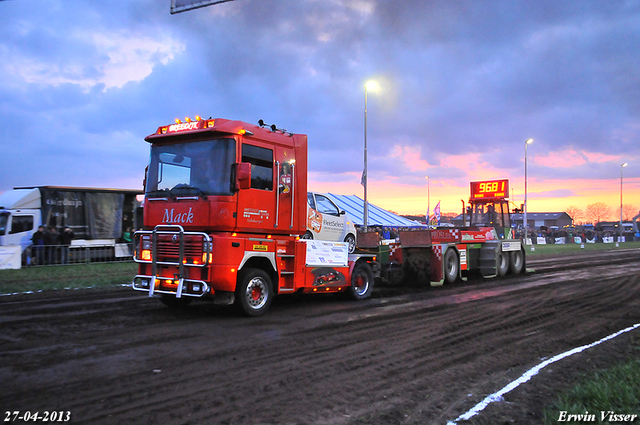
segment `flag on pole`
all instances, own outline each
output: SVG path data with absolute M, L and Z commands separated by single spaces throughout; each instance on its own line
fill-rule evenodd
M 361 185 L 365 186 L 366 174 L 366 169 L 363 169 L 362 175 L 361 178 Z
M 431 216 L 428 224 L 431 226 L 436 226 L 440 225 L 441 216 L 440 211 L 440 200 L 434 209 L 434 212 L 432 216 Z

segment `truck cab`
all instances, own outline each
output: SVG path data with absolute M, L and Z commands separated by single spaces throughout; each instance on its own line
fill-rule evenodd
M 6 192 L 0 195 L 0 247 L 9 246 L 20 246 L 23 252 L 31 243 L 31 239 L 33 235 L 42 221 L 40 207 L 41 202 L 39 189 L 15 189 Z
M 198 298 L 221 304 L 236 303 L 247 315 L 258 316 L 265 312 L 276 294 L 307 292 L 348 292 L 355 300 L 370 297 L 377 265 L 373 254 L 348 254 L 348 243 L 342 242 L 342 234 L 334 236 L 341 241 L 304 240 L 308 219 L 307 164 L 307 135 L 291 133 L 260 121 L 258 125 L 218 118 L 202 119 L 198 117 L 159 128 L 145 139 L 151 146 L 151 159 L 146 174 L 144 220 L 144 229 L 135 233 L 135 261 L 139 263 L 138 273 L 133 280 L 133 289 L 147 292 L 169 306 L 182 306 Z M 339 220 L 346 218 L 334 204 L 328 218 Z M 327 206 L 332 204 L 314 195 L 314 202 Z

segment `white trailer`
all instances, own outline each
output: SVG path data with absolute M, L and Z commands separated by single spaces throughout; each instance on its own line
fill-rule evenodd
M 32 243 L 32 238 L 39 226 L 55 227 L 60 231 L 68 226 L 75 234 L 70 246 L 77 251 L 81 248 L 94 249 L 98 247 L 111 247 L 114 256 L 131 256 L 128 244 L 118 243 L 124 233 L 130 226 L 134 231 L 142 221 L 141 214 L 141 204 L 137 197 L 142 195 L 143 191 L 116 189 L 42 186 L 38 187 L 20 187 L 4 192 L 0 197 L 0 268 L 18 268 L 22 265 L 29 264 L 30 258 L 28 250 Z M 20 261 L 16 260 L 16 252 L 19 252 Z

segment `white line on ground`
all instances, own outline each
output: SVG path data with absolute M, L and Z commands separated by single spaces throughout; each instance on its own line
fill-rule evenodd
M 634 325 L 619 331 L 590 344 L 581 346 L 555 356 L 543 362 L 529 370 L 516 380 L 512 382 L 497 392 L 488 396 L 470 410 L 457 418 L 453 421 L 449 421 L 446 425 L 456 425 L 459 420 L 468 420 L 482 411 L 490 404 L 494 402 L 501 401 L 503 396 L 524 383 L 530 380 L 533 376 L 537 375 L 540 370 L 549 365 L 574 354 L 576 354 L 610 340 L 620 335 L 640 327 L 640 323 Z

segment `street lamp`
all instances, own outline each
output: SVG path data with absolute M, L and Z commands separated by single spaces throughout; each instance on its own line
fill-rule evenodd
M 620 221 L 619 236 L 622 236 L 623 228 L 623 168 L 627 166 L 629 164 L 625 162 L 621 164 L 620 179 Z
M 528 232 L 527 209 L 527 149 L 529 144 L 533 143 L 533 139 L 530 138 L 525 141 L 525 179 L 524 202 L 524 222 L 525 240 L 525 244 L 528 237 Z M 533 243 L 532 246 L 533 249 Z
M 369 80 L 371 81 L 366 82 L 364 88 L 364 169 L 362 178 L 362 182 L 364 187 L 364 217 L 363 228 L 364 232 L 367 232 L 368 222 L 368 206 L 367 191 L 368 187 L 367 182 L 368 182 L 367 165 L 367 96 L 368 90 L 376 91 L 379 87 L 375 81 Z
M 429 176 L 425 176 L 428 181 L 428 205 L 426 221 L 427 222 L 427 226 L 429 225 L 430 213 L 430 180 Z

